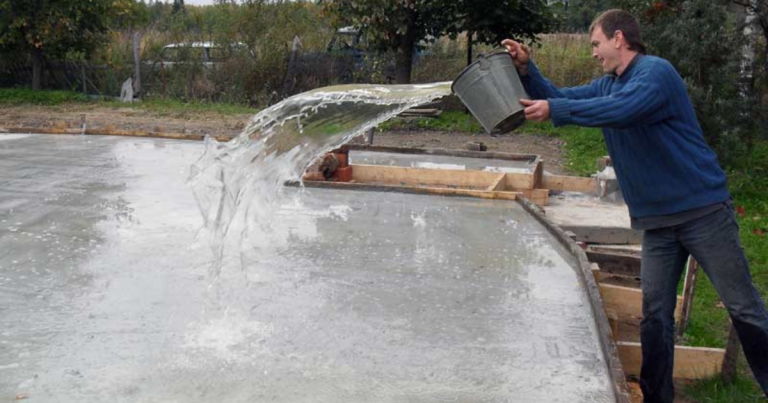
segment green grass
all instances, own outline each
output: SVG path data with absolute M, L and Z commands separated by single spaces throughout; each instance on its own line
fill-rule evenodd
M 739 169 L 728 169 L 729 187 L 739 212 L 739 221 L 742 246 L 749 261 L 754 282 L 764 300 L 768 300 L 768 234 L 764 233 L 768 228 L 768 140 L 757 143 L 749 159 L 752 163 Z M 718 307 L 719 298 L 710 282 L 704 275 L 698 279 L 692 314 L 691 324 L 686 332 L 686 341 L 691 345 L 715 347 L 724 347 L 729 326 L 725 309 Z M 752 379 L 752 374 L 741 356 L 737 381 L 733 385 L 725 386 L 716 379 L 696 383 L 687 389 L 686 393 L 697 401 L 704 403 L 749 402 L 758 401 L 762 394 Z
M 149 111 L 161 116 L 170 115 L 184 115 L 204 112 L 225 115 L 254 114 L 259 110 L 242 105 L 219 103 L 209 103 L 197 101 L 188 102 L 174 99 L 147 99 L 134 103 L 124 103 L 113 99 L 93 98 L 78 92 L 64 91 L 51 91 L 47 90 L 35 91 L 17 88 L 0 88 L 0 105 L 29 105 L 60 106 L 85 104 L 115 108 L 129 108 Z
M 198 113 L 206 112 L 224 115 L 255 114 L 258 109 L 236 104 L 216 103 L 209 103 L 197 101 L 186 102 L 181 100 L 171 99 L 147 99 L 134 103 L 125 103 L 113 100 L 103 101 L 104 105 L 115 108 L 134 108 L 153 112 L 160 115 Z
M 735 403 L 764 402 L 763 395 L 753 381 L 746 376 L 740 374 L 731 385 L 724 385 L 719 378 L 714 378 L 698 382 L 685 389 L 686 396 L 690 399 L 698 403 Z
M 0 88 L 0 105 L 44 105 L 49 106 L 77 102 L 81 103 L 89 101 L 89 97 L 81 93 L 66 91 L 34 91 L 25 89 L 9 88 Z

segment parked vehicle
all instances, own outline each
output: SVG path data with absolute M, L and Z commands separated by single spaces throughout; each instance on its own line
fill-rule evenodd
M 161 66 L 165 68 L 171 68 L 175 65 L 193 63 L 199 63 L 208 68 L 212 68 L 223 61 L 234 56 L 241 56 L 254 57 L 253 52 L 249 49 L 247 45 L 241 42 L 235 42 L 228 44 L 218 44 L 211 42 L 186 42 L 184 43 L 176 43 L 165 45 L 161 51 L 160 62 Z

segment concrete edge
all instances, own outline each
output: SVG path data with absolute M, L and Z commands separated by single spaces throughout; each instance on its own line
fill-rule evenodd
M 564 231 L 550 220 L 539 207 L 524 197 L 519 197 L 516 201 L 530 214 L 534 216 L 563 246 L 567 248 L 576 259 L 581 281 L 585 287 L 596 323 L 602 351 L 608 367 L 609 373 L 612 378 L 617 403 L 630 403 L 630 398 L 624 372 L 619 357 L 617 345 L 613 338 L 612 333 L 599 291 L 599 287 L 593 276 L 585 251 L 566 235 Z
M 138 131 L 118 130 L 106 128 L 102 129 L 79 129 L 48 127 L 11 127 L 7 128 L 0 128 L 0 133 L 27 134 L 73 135 L 95 135 L 136 137 L 157 138 L 180 140 L 192 140 L 199 141 L 203 140 L 207 135 L 201 134 L 179 133 L 156 132 Z M 234 137 L 217 134 L 214 138 L 219 141 L 228 141 Z

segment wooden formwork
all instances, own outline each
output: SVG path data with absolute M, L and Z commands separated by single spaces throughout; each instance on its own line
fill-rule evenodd
M 538 155 L 437 149 L 419 149 L 392 147 L 348 146 L 348 150 L 353 153 L 357 150 L 410 154 L 432 155 L 503 160 L 524 161 L 530 164 L 530 172 L 494 172 L 474 170 L 444 169 L 435 169 L 374 165 L 352 165 L 352 181 L 346 182 L 304 180 L 305 186 L 316 187 L 337 187 L 351 189 L 386 191 L 398 191 L 497 199 L 514 200 L 520 197 L 525 198 L 540 206 L 548 205 L 550 191 L 573 191 L 597 195 L 598 188 L 595 179 L 544 173 L 543 164 Z

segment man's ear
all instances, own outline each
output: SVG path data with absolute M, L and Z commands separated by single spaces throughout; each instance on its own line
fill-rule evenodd
M 622 46 L 626 44 L 626 41 L 623 32 L 620 30 L 616 30 L 614 33 L 614 38 L 615 42 L 614 43 L 614 47 L 617 49 L 621 48 Z

